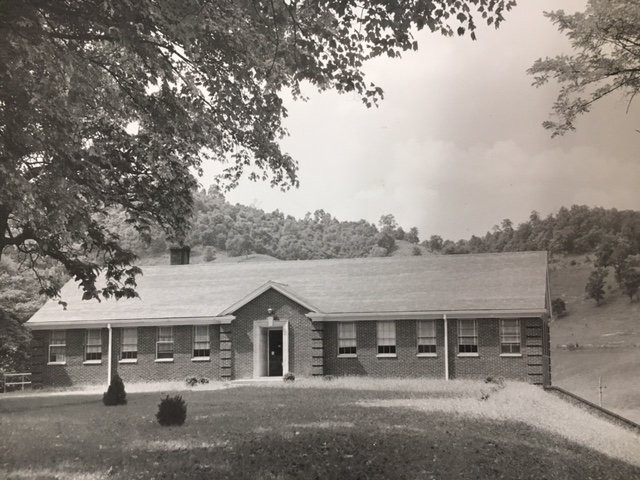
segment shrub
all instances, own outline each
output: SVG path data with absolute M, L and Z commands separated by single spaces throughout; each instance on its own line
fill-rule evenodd
M 562 317 L 566 315 L 566 305 L 563 299 L 559 298 L 554 298 L 551 303 L 552 307 L 552 311 L 558 318 Z
M 158 411 L 156 415 L 157 419 L 161 426 L 183 425 L 186 419 L 187 409 L 186 405 L 182 397 L 178 395 L 171 397 L 168 395 L 161 400 L 158 406 Z
M 103 401 L 104 405 L 108 406 L 119 405 L 123 405 L 127 403 L 126 394 L 124 384 L 121 378 L 116 373 L 113 377 L 107 391 L 103 395 Z
M 335 377 L 332 375 L 325 375 L 322 377 L 323 381 L 330 381 L 334 380 Z
M 188 377 L 185 379 L 185 383 L 189 386 L 192 387 L 198 384 L 199 383 L 197 378 L 195 377 Z
M 414 256 L 418 256 L 422 255 L 422 251 L 420 248 L 420 247 L 414 245 L 412 249 L 412 255 Z
M 283 377 L 283 381 L 288 382 L 292 382 L 295 380 L 295 376 L 293 373 L 289 372 L 287 372 Z
M 207 384 L 211 381 L 209 379 L 205 378 L 201 378 L 200 381 L 201 384 Z

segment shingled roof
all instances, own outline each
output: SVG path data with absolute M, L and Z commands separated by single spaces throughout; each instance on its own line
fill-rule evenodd
M 56 301 L 50 300 L 26 323 L 38 329 L 48 326 L 106 322 L 114 323 L 147 319 L 216 318 L 230 314 L 257 294 L 269 288 L 274 288 L 293 298 L 318 315 L 361 314 L 388 312 L 540 311 L 545 313 L 545 298 L 547 294 L 547 256 L 545 252 L 519 252 L 513 253 L 457 255 L 429 255 L 417 257 L 366 258 L 299 261 L 281 261 L 161 266 L 145 266 L 138 282 L 139 299 L 91 301 L 81 301 L 81 292 L 72 280 L 63 287 L 61 295 L 67 306 L 64 310 Z

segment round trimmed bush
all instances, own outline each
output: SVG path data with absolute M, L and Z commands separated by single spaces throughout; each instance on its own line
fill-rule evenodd
M 123 405 L 127 403 L 126 394 L 124 384 L 121 378 L 116 373 L 113 377 L 107 391 L 103 395 L 103 402 L 105 406 Z
M 172 397 L 168 395 L 161 400 L 158 406 L 158 410 L 156 417 L 158 421 L 162 426 L 183 425 L 186 419 L 187 409 L 186 405 L 182 397 L 178 395 Z

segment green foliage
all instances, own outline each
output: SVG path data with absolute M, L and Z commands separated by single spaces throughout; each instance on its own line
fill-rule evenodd
M 584 12 L 568 14 L 561 10 L 545 14 L 570 41 L 574 53 L 570 55 L 563 54 L 550 58 L 538 59 L 528 71 L 534 78 L 534 85 L 542 86 L 552 79 L 558 82 L 562 87 L 553 106 L 553 115 L 555 119 L 544 122 L 543 126 L 552 131 L 553 136 L 564 134 L 575 129 L 574 123 L 579 116 L 588 112 L 594 103 L 613 92 L 618 92 L 628 98 L 629 104 L 640 90 L 640 2 L 625 0 L 589 0 Z
M 116 373 L 113 377 L 107 391 L 103 395 L 103 402 L 105 406 L 123 405 L 127 403 L 125 388 L 124 384 L 121 378 Z
M 245 175 L 283 189 L 298 185 L 297 162 L 280 149 L 280 140 L 286 133 L 281 121 L 287 115 L 282 96 L 301 97 L 301 84 L 357 94 L 368 107 L 383 99 L 383 90 L 365 79 L 363 61 L 380 56 L 396 57 L 418 47 L 412 33 L 423 28 L 446 35 L 475 35 L 477 18 L 497 26 L 515 2 L 511 0 L 472 0 L 448 2 L 326 1 L 239 1 L 160 0 L 152 2 L 110 2 L 91 0 L 82 2 L 1 2 L 0 7 L 0 34 L 2 38 L 0 112 L 0 257 L 10 244 L 27 254 L 31 267 L 42 256 L 56 260 L 80 285 L 87 299 L 135 297 L 136 277 L 141 271 L 131 266 L 136 256 L 108 226 L 105 218 L 117 207 L 134 230 L 148 234 L 154 224 L 161 226 L 171 242 L 181 242 L 187 234 L 196 181 L 191 172 L 200 172 L 204 161 L 222 161 L 228 165 L 220 177 L 225 187 L 232 187 Z M 54 297 L 59 291 L 55 284 L 48 284 L 45 293 Z M 95 286 L 100 271 L 105 272 L 105 285 Z
M 183 399 L 180 395 L 172 396 L 167 395 L 166 397 L 162 399 L 158 406 L 158 411 L 156 415 L 157 420 L 162 426 L 183 425 L 186 419 L 187 411 L 186 405 Z
M 604 298 L 605 294 L 605 279 L 608 275 L 608 271 L 604 268 L 600 267 L 592 271 L 589 277 L 586 285 L 585 290 L 587 297 L 595 300 L 597 305 L 600 305 Z
M 567 311 L 566 306 L 566 304 L 562 298 L 556 298 L 552 300 L 551 305 L 553 314 L 558 318 L 560 318 L 566 315 Z

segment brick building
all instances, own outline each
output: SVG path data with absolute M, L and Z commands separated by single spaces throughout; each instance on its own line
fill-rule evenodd
M 82 301 L 78 286 L 70 281 L 61 292 L 68 306 L 64 309 L 55 301 L 49 301 L 26 323 L 33 330 L 32 369 L 34 381 L 44 385 L 68 385 L 105 382 L 116 372 L 127 382 L 140 381 L 181 380 L 188 376 L 218 380 L 281 376 L 288 371 L 298 376 L 342 375 L 366 375 L 404 377 L 461 378 L 500 376 L 542 384 L 550 384 L 549 335 L 549 296 L 546 252 L 529 252 L 467 255 L 225 263 L 190 265 L 188 250 L 172 250 L 172 265 L 144 267 L 137 288 L 140 298 L 127 300 Z

